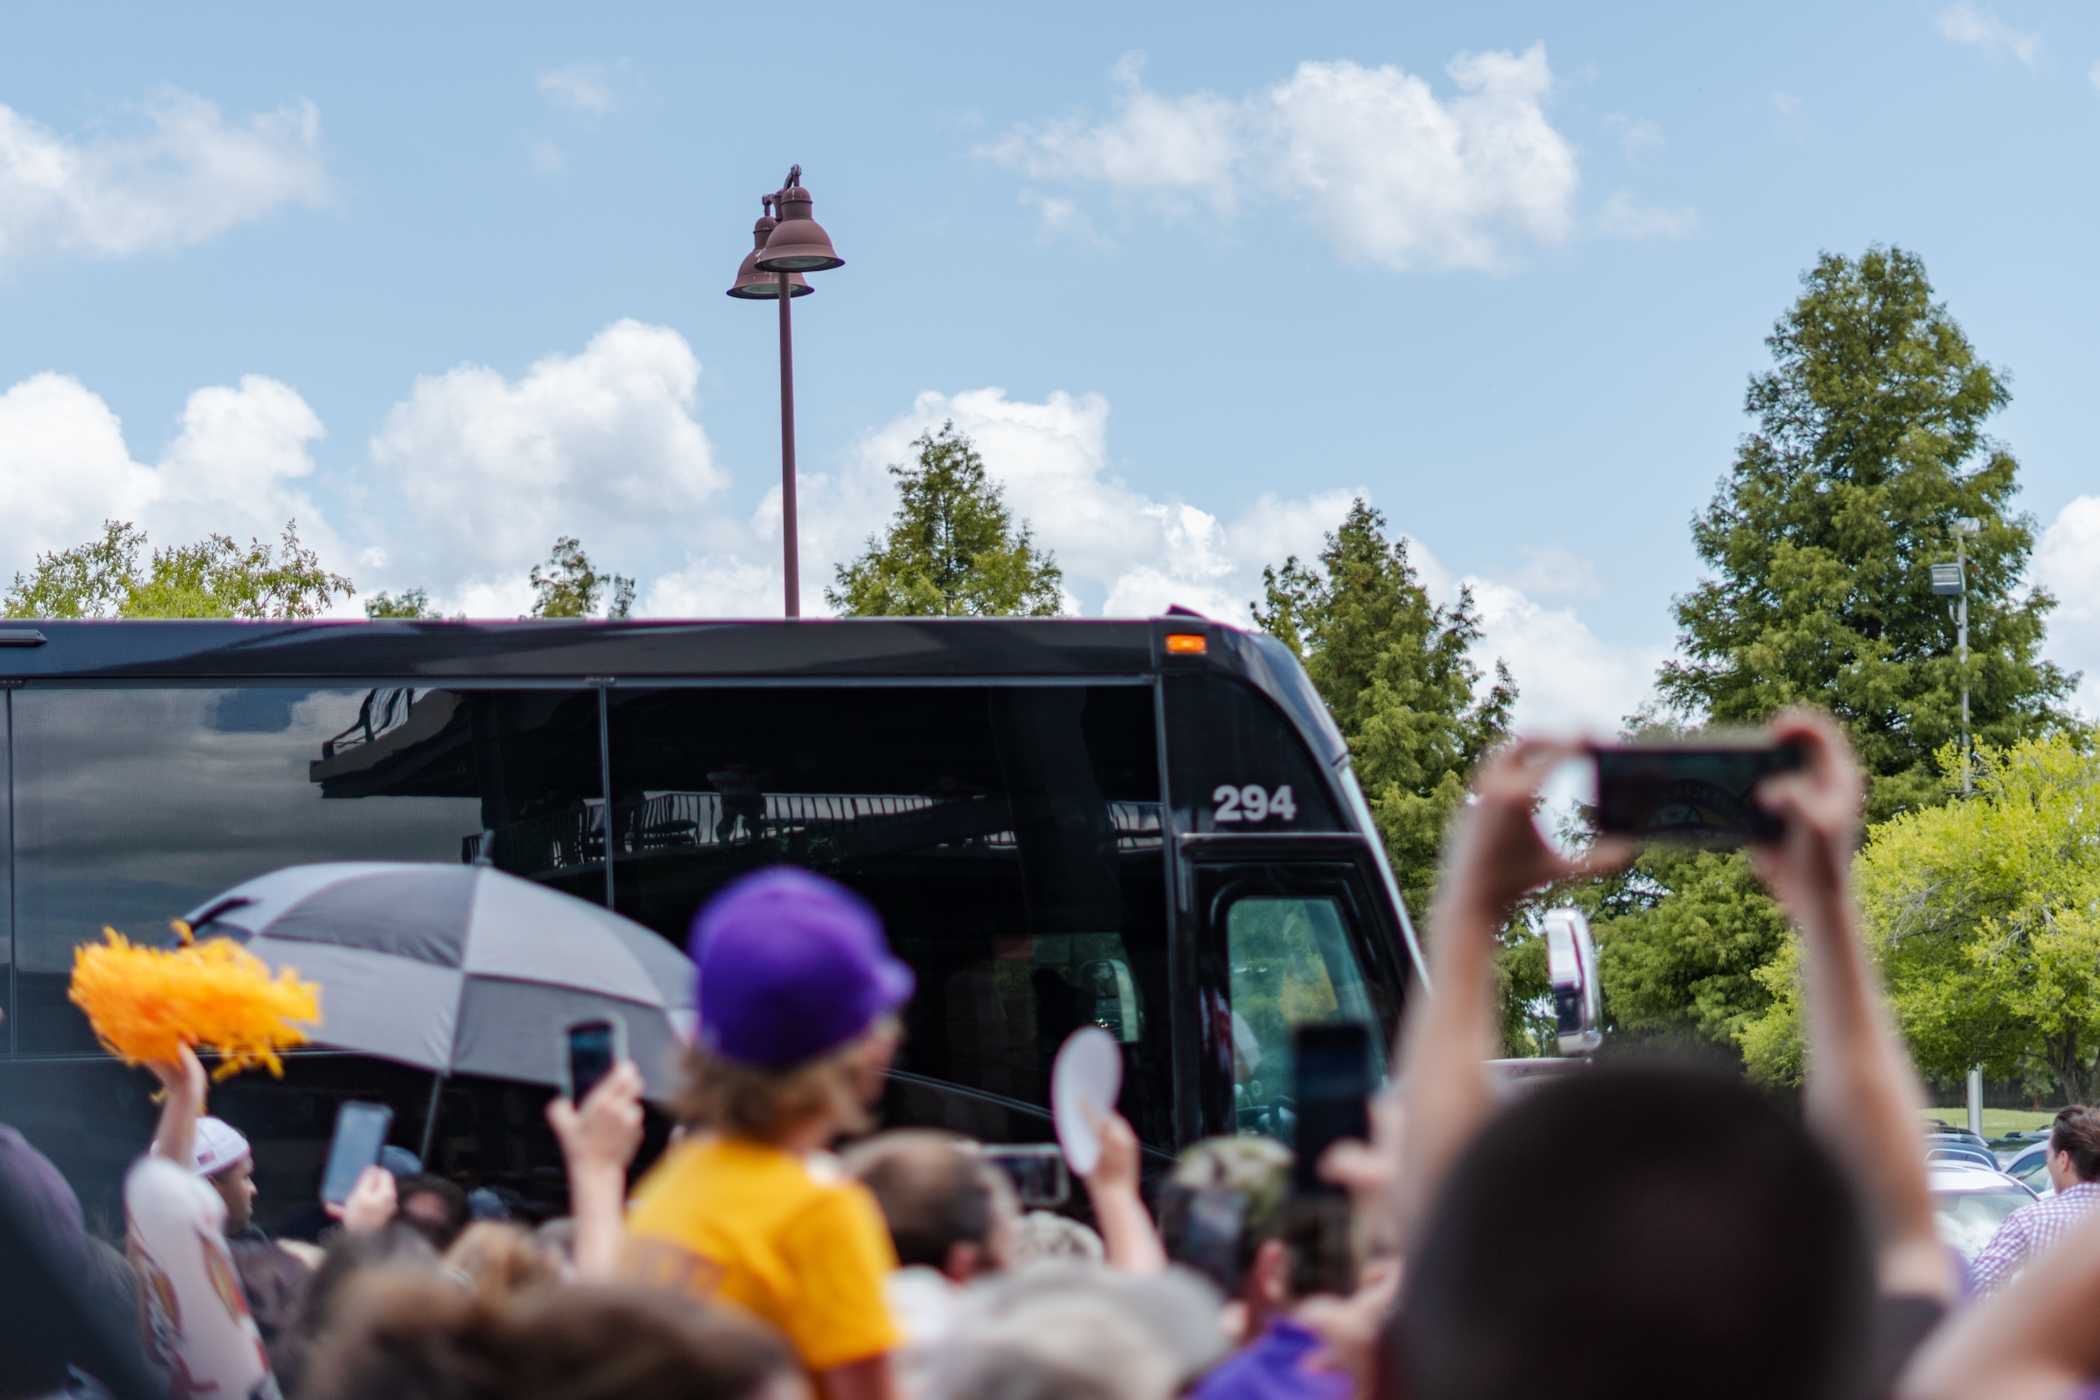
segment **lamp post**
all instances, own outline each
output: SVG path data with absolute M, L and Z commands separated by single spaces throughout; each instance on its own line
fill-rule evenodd
M 1957 628 L 1958 666 L 1961 682 L 1962 751 L 1961 756 L 1962 792 L 1965 799 L 1972 793 L 1969 679 L 1968 674 L 1968 613 L 1966 593 L 1966 538 L 1979 532 L 1979 521 L 1964 516 L 1955 522 L 1956 562 L 1932 564 L 1932 587 L 1935 595 L 1953 598 L 1951 608 Z M 1971 1132 L 1980 1134 L 1982 1125 L 1982 1067 L 1971 1065 L 1966 1076 L 1966 1101 L 1968 1125 Z
M 826 232 L 812 217 L 813 199 L 800 180 L 800 164 L 791 166 L 781 190 L 762 198 L 762 216 L 754 226 L 754 250 L 745 257 L 727 294 L 733 298 L 778 301 L 782 448 L 782 510 L 785 616 L 799 617 L 798 542 L 790 301 L 813 291 L 801 274 L 843 266 Z

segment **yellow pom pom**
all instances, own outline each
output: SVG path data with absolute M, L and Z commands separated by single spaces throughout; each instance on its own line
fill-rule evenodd
M 308 1031 L 320 1023 L 319 988 L 286 967 L 274 975 L 263 961 L 227 938 L 194 941 L 186 927 L 177 925 L 183 945 L 170 951 L 132 944 L 114 929 L 105 928 L 106 942 L 76 947 L 69 999 L 85 1012 L 103 1047 L 129 1064 L 173 1061 L 184 1044 L 214 1048 L 223 1058 L 213 1077 L 218 1080 L 258 1065 L 281 1077 L 280 1051 L 306 1042 Z

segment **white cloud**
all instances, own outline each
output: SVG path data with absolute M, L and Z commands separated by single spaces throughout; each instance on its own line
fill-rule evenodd
M 2096 60 L 2089 69 L 2087 75 L 2095 90 L 2100 92 L 2100 60 Z
M 0 393 L 0 515 L 9 525 L 0 535 L 0 581 L 32 567 L 36 554 L 73 546 L 98 535 L 103 519 L 133 520 L 159 543 L 193 539 L 212 531 L 272 539 L 287 520 L 297 517 L 303 538 L 338 566 L 346 552 L 302 486 L 316 468 L 307 448 L 324 433 L 320 421 L 297 392 L 275 379 L 245 375 L 236 387 L 210 386 L 191 394 L 180 416 L 175 435 L 156 464 L 133 460 L 119 419 L 101 397 L 70 377 L 44 372 Z
M 1140 65 L 1128 58 L 1117 65 L 1115 111 L 1103 121 L 1074 118 L 1017 127 L 977 152 L 1040 181 L 1097 184 L 1141 198 L 1176 189 L 1202 194 L 1222 213 L 1255 195 L 1282 201 L 1302 214 L 1347 258 L 1401 268 L 1420 266 L 1490 268 L 1504 264 L 1514 243 L 1555 243 L 1571 231 L 1578 174 L 1574 149 L 1547 119 L 1543 105 L 1553 81 L 1543 44 L 1521 52 L 1460 53 L 1446 68 L 1456 92 L 1440 98 L 1426 81 L 1391 65 L 1370 67 L 1347 61 L 1303 62 L 1282 82 L 1231 100 L 1206 92 L 1170 97 L 1145 88 Z
M 319 205 L 328 195 L 316 106 L 305 100 L 232 122 L 204 98 L 170 89 L 155 94 L 143 105 L 144 129 L 130 134 L 70 139 L 0 103 L 0 262 L 37 253 L 75 252 L 114 257 L 199 244 L 288 204 Z
M 1664 135 L 1661 126 L 1653 120 L 1633 118 L 1623 113 L 1609 113 L 1604 118 L 1604 125 L 1617 136 L 1623 156 L 1630 161 L 1638 161 L 1660 150 L 1664 144 Z
M 1691 236 L 1699 228 L 1697 210 L 1685 206 L 1669 207 L 1646 204 L 1624 191 L 1617 191 L 1609 197 L 1598 212 L 1597 229 L 1606 236 L 1628 240 L 1679 239 Z
M 371 440 L 366 532 L 386 539 L 404 581 L 445 592 L 462 580 L 519 578 L 561 532 L 579 536 L 603 565 L 630 573 L 659 554 L 667 522 L 682 522 L 727 484 L 694 411 L 700 365 L 682 336 L 669 329 L 623 319 L 598 333 L 579 354 L 545 356 L 515 380 L 473 364 L 416 380 L 407 398 L 395 405 Z
M 602 115 L 613 110 L 618 103 L 608 72 L 602 66 L 583 64 L 541 71 L 536 78 L 537 89 L 543 98 L 555 105 L 589 115 Z
M 1992 12 L 1964 1 L 1943 7 L 1937 14 L 1935 23 L 1938 33 L 1950 42 L 2010 55 L 2029 68 L 2037 66 L 2042 42 L 2038 32 L 2018 30 Z
M 2050 617 L 2046 654 L 2067 668 L 2084 672 L 2077 700 L 2089 719 L 2100 721 L 2100 495 L 2086 495 L 2070 500 L 2043 532 L 2033 559 L 2034 580 L 2057 597 L 2057 607 Z
M 1018 196 L 1021 205 L 1036 212 L 1043 235 L 1047 238 L 1069 238 L 1090 246 L 1105 246 L 1110 242 L 1100 232 L 1090 217 L 1072 200 L 1064 197 L 1047 195 L 1032 189 L 1023 189 Z
M 1526 593 L 1550 597 L 1556 596 L 1586 598 L 1598 596 L 1602 590 L 1594 565 L 1589 559 L 1571 550 L 1557 546 L 1525 549 L 1525 563 L 1512 582 Z
M 1798 95 L 1784 91 L 1775 91 L 1770 98 L 1775 111 L 1782 118 L 1790 119 L 1799 115 L 1802 110 L 1802 100 Z
M 1125 54 L 1112 69 L 1117 92 L 1114 117 L 1096 124 L 1075 118 L 1017 126 L 999 140 L 980 148 L 979 154 L 1018 169 L 1037 180 L 1102 183 L 1139 190 L 1187 190 L 1202 193 L 1220 210 L 1233 206 L 1244 116 L 1240 104 L 1205 92 L 1170 98 L 1147 90 L 1142 82 L 1143 55 Z
M 562 173 L 566 167 L 566 157 L 561 147 L 554 142 L 542 139 L 530 142 L 528 149 L 528 159 L 535 173 L 552 176 Z

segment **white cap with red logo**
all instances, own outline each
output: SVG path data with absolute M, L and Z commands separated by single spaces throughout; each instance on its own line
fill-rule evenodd
M 251 1151 L 249 1141 L 228 1123 L 216 1117 L 203 1116 L 196 1123 L 193 1145 L 194 1169 L 199 1176 L 207 1178 L 215 1177 L 250 1157 Z

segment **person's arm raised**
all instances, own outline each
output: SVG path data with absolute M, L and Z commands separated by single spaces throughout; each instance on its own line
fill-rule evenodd
M 182 1045 L 176 1061 L 151 1063 L 148 1067 L 160 1084 L 163 1092 L 162 1108 L 151 1150 L 155 1154 L 172 1161 L 187 1171 L 194 1168 L 194 1141 L 196 1125 L 205 1108 L 207 1096 L 207 1075 L 200 1061 L 189 1045 Z
M 1133 1130 L 1123 1118 L 1113 1112 L 1103 1115 L 1088 1109 L 1090 1121 L 1100 1140 L 1100 1154 L 1093 1172 L 1084 1179 L 1097 1224 L 1105 1246 L 1105 1262 L 1111 1267 L 1129 1273 L 1153 1273 L 1165 1268 L 1168 1261 L 1157 1232 L 1140 1194 L 1140 1148 Z
M 1952 1262 L 1936 1228 L 1921 1133 L 1924 1102 L 1921 1083 L 1892 1025 L 1864 945 L 1848 878 L 1860 828 L 1864 782 L 1847 742 L 1833 720 L 1816 712 L 1793 712 L 1776 720 L 1769 731 L 1774 740 L 1800 745 L 1806 759 L 1800 771 L 1768 780 L 1759 788 L 1759 804 L 1783 822 L 1784 833 L 1778 843 L 1751 851 L 1752 865 L 1799 930 L 1802 942 L 1808 1056 L 1807 1119 L 1851 1175 L 1876 1215 L 1878 1274 L 1884 1292 L 1953 1299 L 1959 1287 Z
M 548 1103 L 547 1118 L 563 1150 L 575 1229 L 574 1262 L 578 1279 L 611 1280 L 619 1274 L 625 1229 L 623 1220 L 627 1171 L 639 1149 L 643 1134 L 642 1077 L 633 1062 L 623 1060 L 591 1090 L 579 1108 L 560 1096 Z
M 1410 1159 L 1397 1181 L 1404 1235 L 1409 1234 L 1454 1161 L 1484 1121 L 1493 1102 L 1486 1063 L 1496 1052 L 1497 1019 L 1492 965 L 1499 932 L 1524 894 L 1552 882 L 1610 872 L 1630 859 L 1631 847 L 1602 840 L 1581 860 L 1563 856 L 1540 833 L 1532 815 L 1542 786 L 1554 768 L 1586 752 L 1580 745 L 1523 739 L 1485 759 L 1476 776 L 1473 796 L 1454 821 L 1429 923 L 1427 956 L 1434 989 L 1408 1017 L 1398 1063 Z

